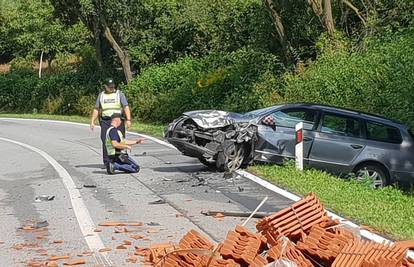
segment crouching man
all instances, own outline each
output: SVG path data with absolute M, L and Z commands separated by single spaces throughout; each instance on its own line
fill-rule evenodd
M 138 164 L 128 155 L 127 151 L 130 150 L 132 145 L 143 143 L 145 139 L 131 140 L 125 140 L 121 130 L 117 128 L 122 125 L 121 114 L 115 112 L 111 117 L 111 127 L 107 130 L 106 135 L 105 145 L 107 150 L 110 161 L 107 165 L 107 170 L 108 174 L 113 174 L 117 170 L 126 172 L 131 173 L 137 173 L 140 169 Z

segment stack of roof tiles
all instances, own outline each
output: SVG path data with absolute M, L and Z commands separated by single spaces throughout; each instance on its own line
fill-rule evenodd
M 220 249 L 220 253 L 224 259 L 233 259 L 237 262 L 242 265 L 249 265 L 253 263 L 258 254 L 264 251 L 266 241 L 261 234 L 257 234 L 250 232 L 247 228 L 237 225 L 235 231 L 229 231 L 226 239 Z
M 155 266 L 176 267 L 261 267 L 273 263 L 277 266 L 292 266 L 288 263 L 293 263 L 301 267 L 322 266 L 343 267 L 395 267 L 414 267 L 414 261 L 406 257 L 408 248 L 414 247 L 414 242 L 397 242 L 393 244 L 381 244 L 370 241 L 362 240 L 349 229 L 342 226 L 328 216 L 322 205 L 313 193 L 289 207 L 259 221 L 256 226 L 259 232 L 254 233 L 242 226 L 236 226 L 235 231 L 229 231 L 226 238 L 222 243 L 215 245 L 206 237 L 194 230 L 189 231 L 176 245 L 170 243 L 151 246 L 146 262 L 152 262 Z
M 292 240 L 295 240 L 300 237 L 302 233 L 308 232 L 312 226 L 322 223 L 327 223 L 332 220 L 328 216 L 323 206 L 315 195 L 312 193 L 306 197 L 295 203 L 291 206 L 280 211 L 259 221 L 256 226 L 259 232 L 263 233 L 267 240 L 271 245 L 275 245 L 278 243 L 278 239 L 284 236 Z
M 402 266 L 404 259 L 407 253 L 407 249 L 406 249 L 394 244 L 384 244 L 376 243 L 371 241 L 363 240 L 355 240 L 351 242 L 344 247 L 336 258 L 331 267 L 351 266 L 362 267 L 373 267 L 382 266 L 393 267 Z
M 315 224 L 310 230 L 309 234 L 303 236 L 301 240 L 297 244 L 297 248 L 307 255 L 311 256 L 315 260 L 326 265 L 331 265 L 332 263 L 344 247 L 351 242 L 356 239 L 356 238 L 352 232 L 348 230 L 341 227 L 330 228 L 326 229 L 319 226 Z
M 270 248 L 267 254 L 267 258 L 268 258 L 270 262 L 282 260 L 286 260 L 291 261 L 297 264 L 297 266 L 302 267 L 312 267 L 313 265 L 303 254 L 295 245 L 295 244 L 288 239 L 287 238 L 283 238 L 279 240 L 278 244 Z

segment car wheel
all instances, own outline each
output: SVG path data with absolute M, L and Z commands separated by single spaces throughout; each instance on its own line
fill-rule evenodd
M 216 166 L 219 171 L 233 171 L 238 169 L 241 168 L 245 160 L 245 150 L 244 145 L 240 144 L 235 144 L 226 150 L 227 153 L 226 153 L 222 151 L 218 153 L 216 162 Z
M 356 179 L 359 181 L 363 181 L 368 178 L 372 183 L 371 186 L 374 188 L 380 188 L 384 187 L 388 184 L 387 181 L 387 175 L 383 168 L 375 165 L 363 165 L 355 172 L 356 174 Z

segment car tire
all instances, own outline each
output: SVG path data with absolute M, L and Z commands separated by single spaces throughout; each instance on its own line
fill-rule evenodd
M 245 161 L 245 148 L 243 144 L 234 144 L 234 149 L 232 149 L 228 155 L 222 151 L 219 152 L 217 156 L 216 163 L 216 167 L 218 171 L 225 171 L 225 172 L 237 170 L 237 169 L 242 168 Z
M 372 179 L 372 183 L 371 186 L 376 189 L 384 187 L 388 185 L 388 176 L 386 170 L 382 167 L 378 165 L 372 164 L 367 164 L 360 166 L 355 172 L 355 174 L 357 181 L 363 181 L 365 177 Z

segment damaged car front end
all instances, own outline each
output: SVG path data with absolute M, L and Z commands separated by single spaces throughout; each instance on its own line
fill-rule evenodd
M 185 113 L 169 125 L 165 135 L 166 139 L 185 155 L 197 158 L 204 164 L 210 167 L 214 167 L 222 171 L 229 171 L 238 169 L 249 164 L 253 159 L 254 148 L 257 138 L 257 124 L 255 120 L 250 120 L 241 114 L 215 110 L 205 110 L 203 111 L 194 111 Z

